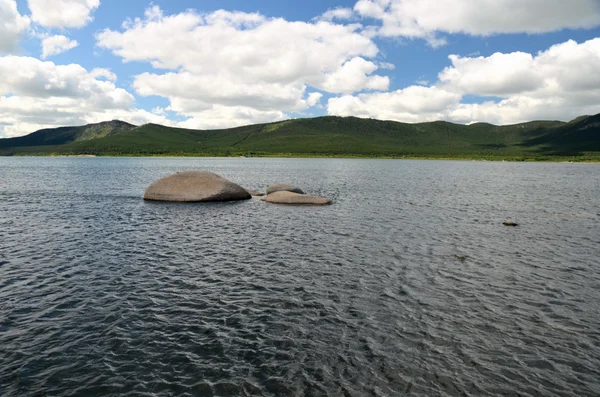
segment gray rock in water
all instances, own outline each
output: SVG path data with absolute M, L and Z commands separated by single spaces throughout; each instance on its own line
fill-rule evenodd
M 266 190 L 267 195 L 269 195 L 273 193 L 283 191 L 292 192 L 300 194 L 304 194 L 304 192 L 299 188 L 295 186 L 287 184 L 276 184 L 268 187 L 267 192 Z
M 263 198 L 261 200 L 270 203 L 278 204 L 297 205 L 326 205 L 331 204 L 331 200 L 324 198 L 312 196 L 286 191 L 280 191 L 278 192 L 272 193 Z
M 154 201 L 183 202 L 209 202 L 216 201 L 218 202 L 244 200 L 251 199 L 251 195 L 243 188 L 214 173 L 202 171 L 187 171 L 178 173 L 166 177 L 152 183 L 145 192 L 144 199 Z

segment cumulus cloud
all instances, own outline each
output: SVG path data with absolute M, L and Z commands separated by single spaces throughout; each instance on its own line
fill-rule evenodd
M 554 46 L 533 56 L 521 53 L 495 54 L 489 57 L 465 58 L 450 56 L 453 65 L 441 72 L 439 77 L 441 82 L 464 94 L 502 97 L 500 101 L 480 104 L 464 105 L 451 114 L 453 119 L 462 120 L 494 120 L 501 123 L 524 121 L 530 119 L 570 119 L 583 114 L 600 112 L 600 76 L 595 71 L 600 69 L 600 37 L 580 44 L 571 40 Z
M 0 58 L 0 73 L 3 77 L 0 81 L 0 95 L 10 94 L 16 96 L 22 96 L 44 98 L 59 97 L 77 99 L 86 99 L 86 105 L 94 106 L 100 104 L 104 107 L 122 107 L 131 105 L 133 101 L 133 96 L 123 89 L 115 87 L 114 83 L 97 80 L 82 67 L 76 64 L 66 65 L 57 65 L 52 62 L 44 62 L 30 57 L 6 56 Z
M 41 58 L 46 59 L 47 57 L 60 54 L 74 48 L 80 44 L 76 40 L 72 40 L 67 37 L 63 35 L 55 35 L 53 36 L 45 37 L 42 41 L 42 51 Z
M 117 77 L 115 73 L 111 72 L 109 69 L 101 68 L 94 68 L 90 73 L 91 76 L 97 79 L 104 78 L 108 80 L 113 82 L 117 81 Z
M 233 126 L 239 126 L 258 123 L 264 123 L 284 120 L 289 118 L 284 112 L 273 110 L 269 110 L 265 111 L 243 106 L 225 106 L 216 104 L 205 110 L 189 113 L 194 116 L 182 122 L 177 123 L 177 127 L 195 129 L 218 129 Z
M 145 96 L 156 95 L 170 98 L 173 110 L 184 113 L 205 109 L 216 103 L 226 106 L 244 106 L 262 110 L 279 109 L 287 111 L 301 110 L 306 107 L 302 98 L 306 88 L 302 83 L 288 84 L 276 82 L 246 82 L 240 77 L 218 75 L 202 75 L 183 71 L 181 72 L 158 75 L 150 73 L 143 73 L 135 77 L 134 86 L 138 93 Z
M 354 15 L 354 11 L 350 8 L 334 8 L 336 9 L 331 9 L 322 14 L 319 19 L 326 21 L 341 20 L 350 20 Z
M 156 69 L 165 69 L 163 73 L 144 73 L 135 77 L 134 87 L 140 95 L 158 95 L 170 99 L 170 110 L 189 117 L 197 117 L 200 111 L 203 117 L 214 117 L 222 122 L 221 127 L 237 125 L 249 122 L 267 121 L 267 114 L 278 120 L 284 112 L 296 112 L 318 104 L 314 99 L 307 96 L 307 88 L 334 93 L 352 93 L 365 90 L 384 90 L 389 88 L 389 78 L 374 74 L 380 68 L 370 60 L 378 55 L 378 48 L 372 40 L 362 35 L 357 25 L 341 25 L 321 20 L 313 22 L 290 22 L 280 18 L 268 18 L 256 13 L 229 12 L 222 10 L 207 14 L 199 14 L 193 11 L 166 16 L 158 6 L 147 9 L 143 19 L 128 20 L 123 25 L 123 31 L 104 30 L 96 36 L 98 46 L 110 50 L 127 61 L 147 61 Z M 228 117 L 220 117 L 230 107 Z
M 510 33 L 543 33 L 556 31 L 568 28 L 592 28 L 600 25 L 600 2 L 593 0 L 566 1 L 562 0 L 483 0 L 476 2 L 469 0 L 359 0 L 353 9 L 361 16 L 380 20 L 382 25 L 378 31 L 378 35 L 391 37 L 398 36 L 410 38 L 424 38 L 434 46 L 445 44 L 445 39 L 437 36 L 438 33 L 461 33 L 479 36 Z
M 511 54 L 496 53 L 489 57 L 465 58 L 455 55 L 448 56 L 454 66 L 445 68 L 439 75 L 439 80 L 461 91 L 483 96 L 500 96 L 535 90 L 545 83 L 543 77 L 534 67 L 534 57 L 530 54 L 521 52 L 509 53 Z
M 321 88 L 329 92 L 338 93 L 351 93 L 365 89 L 378 90 L 387 90 L 390 82 L 388 76 L 370 76 L 378 67 L 376 64 L 359 57 L 356 57 L 346 62 L 333 72 L 326 76 Z
M 0 57 L 0 99 L 0 123 L 6 136 L 17 136 L 26 134 L 41 128 L 65 125 L 76 125 L 118 118 L 132 122 L 168 122 L 166 118 L 134 108 L 134 97 L 125 90 L 117 87 L 110 81 L 98 80 L 95 75 L 79 65 L 57 65 L 52 62 L 44 62 L 34 58 L 14 56 Z
M 15 0 L 0 0 L 0 54 L 5 53 L 12 53 L 16 48 L 18 42 L 23 34 L 28 30 L 30 23 L 29 18 L 20 14 L 19 14 Z
M 387 120 L 394 120 L 406 122 L 431 121 L 443 118 L 445 109 L 459 105 L 462 95 L 436 87 L 411 86 L 404 89 L 385 93 L 361 94 L 354 96 L 349 95 L 330 99 L 328 103 L 328 111 L 330 115 L 366 117 Z
M 320 102 L 322 97 L 323 97 L 323 94 L 318 92 L 313 92 L 308 95 L 307 104 L 311 107 L 318 105 L 319 105 Z
M 595 71 L 600 69 L 600 38 L 581 43 L 570 41 L 556 45 L 535 55 L 519 52 L 507 54 L 497 53 L 487 57 L 461 57 L 453 54 L 449 58 L 452 64 L 440 72 L 438 82 L 432 87 L 413 86 L 391 93 L 365 93 L 355 96 L 343 96 L 329 99 L 328 112 L 332 115 L 355 115 L 401 121 L 425 121 L 443 119 L 464 123 L 479 121 L 507 124 L 537 119 L 551 119 L 570 120 L 580 115 L 600 113 L 600 76 Z M 477 103 L 465 103 L 464 99 L 466 95 L 484 98 Z
M 42 26 L 50 28 L 80 28 L 84 26 L 92 20 L 92 13 L 100 4 L 100 0 L 28 0 L 29 7 L 31 11 L 31 17 L 33 21 Z

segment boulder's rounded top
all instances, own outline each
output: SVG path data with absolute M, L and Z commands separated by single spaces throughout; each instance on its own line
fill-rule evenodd
M 304 192 L 299 188 L 293 185 L 287 184 L 275 184 L 268 187 L 266 192 L 268 196 L 269 195 L 273 193 L 284 191 L 291 192 L 299 194 L 304 194 Z
M 286 191 L 280 191 L 278 192 L 272 193 L 263 198 L 262 200 L 269 203 L 277 204 L 300 205 L 326 205 L 331 204 L 331 200 L 325 198 L 313 196 Z
M 154 201 L 191 202 L 228 201 L 243 200 L 251 198 L 250 194 L 243 188 L 214 173 L 205 171 L 184 171 L 160 179 L 151 184 L 145 192 L 144 199 Z

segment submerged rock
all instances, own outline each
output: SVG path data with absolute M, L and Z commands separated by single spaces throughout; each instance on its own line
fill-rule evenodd
M 518 223 L 517 223 L 510 221 L 507 221 L 503 222 L 504 227 L 505 226 L 514 227 L 518 226 Z
M 251 195 L 243 188 L 212 172 L 200 171 L 188 171 L 177 173 L 158 180 L 151 184 L 145 192 L 144 199 L 154 201 L 183 202 L 212 202 L 233 201 L 250 199 Z
M 286 191 L 281 191 L 269 194 L 261 200 L 263 201 L 276 204 L 299 205 L 326 205 L 331 204 L 331 200 L 324 198 L 318 197 Z
M 299 194 L 304 194 L 304 192 L 299 188 L 295 186 L 287 184 L 276 184 L 268 187 L 266 192 L 268 196 L 269 195 L 276 192 L 284 191 L 291 192 Z
M 250 196 L 256 197 L 260 197 L 265 196 L 265 193 L 259 192 L 255 190 L 251 190 L 245 189 L 252 195 Z

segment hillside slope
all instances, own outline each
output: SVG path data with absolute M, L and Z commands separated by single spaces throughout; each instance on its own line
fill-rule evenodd
M 581 117 L 569 123 L 557 121 L 540 121 L 504 126 L 498 126 L 482 123 L 462 125 L 439 121 L 435 122 L 412 124 L 348 117 L 321 117 L 309 119 L 299 119 L 220 130 L 189 130 L 150 124 L 138 127 L 132 126 L 96 139 L 74 139 L 64 144 L 50 144 L 59 141 L 46 136 L 44 146 L 34 145 L 9 146 L 0 144 L 0 154 L 35 153 L 117 155 L 268 155 L 398 157 L 407 156 L 424 157 L 477 158 L 542 158 L 550 156 L 600 157 L 600 115 Z M 25 140 L 37 133 L 19 139 Z
M 527 148 L 534 148 L 540 153 L 555 155 L 570 155 L 576 153 L 596 153 L 600 154 L 600 114 L 593 116 L 580 117 L 558 128 L 553 129 L 538 137 L 527 140 L 522 144 Z
M 21 137 L 0 140 L 0 148 L 11 148 L 55 145 L 61 145 L 73 142 L 97 139 L 118 134 L 135 128 L 135 126 L 118 120 L 111 121 L 74 127 L 61 127 L 57 128 L 40 130 L 28 135 Z

